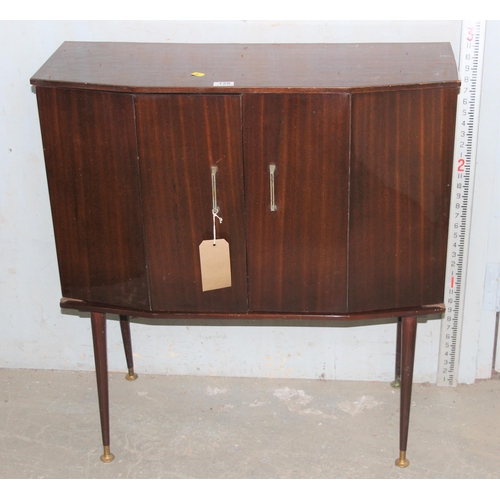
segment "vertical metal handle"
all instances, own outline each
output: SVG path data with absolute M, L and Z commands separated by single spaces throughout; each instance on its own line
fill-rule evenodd
M 275 203 L 275 176 L 276 166 L 273 162 L 269 165 L 270 181 L 270 210 L 273 212 L 277 210 L 277 207 Z
M 217 203 L 217 192 L 216 179 L 216 175 L 218 170 L 218 166 L 211 166 L 211 173 L 212 195 L 212 210 L 213 214 L 217 214 L 219 210 L 218 204 Z

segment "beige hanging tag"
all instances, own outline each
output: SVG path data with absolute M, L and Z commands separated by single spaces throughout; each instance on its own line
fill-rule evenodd
M 203 240 L 199 247 L 202 282 L 202 291 L 206 291 L 224 288 L 231 287 L 231 275 L 230 260 L 229 243 L 224 239 L 218 239 L 214 240 Z

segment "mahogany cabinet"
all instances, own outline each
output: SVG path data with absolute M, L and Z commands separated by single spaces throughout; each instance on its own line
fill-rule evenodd
M 407 466 L 406 450 L 417 316 L 442 313 L 456 103 L 459 83 L 450 44 L 166 44 L 65 42 L 30 80 L 36 89 L 63 298 L 60 307 L 91 312 L 104 449 L 103 461 L 110 461 L 105 313 L 120 314 L 129 376 L 133 380 L 129 317 L 329 319 L 398 318 L 396 377 L 401 379 L 401 425 L 399 466 Z M 229 274 L 224 284 L 206 288 L 203 276 L 209 273 L 199 254 L 202 241 L 218 246 L 223 239 L 229 245 L 229 256 L 209 264 L 211 274 Z

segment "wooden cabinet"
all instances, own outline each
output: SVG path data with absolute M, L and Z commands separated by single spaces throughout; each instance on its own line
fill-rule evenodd
M 133 316 L 159 317 L 336 319 L 398 317 L 397 377 L 402 377 L 400 467 L 407 464 L 405 456 L 417 316 L 442 312 L 456 99 L 459 86 L 453 54 L 448 44 L 289 44 L 283 45 L 90 43 L 65 42 L 31 79 L 36 87 L 63 297 L 61 307 L 91 311 L 105 452 L 102 460 L 110 460 L 105 332 L 105 313 L 120 313 L 130 379 L 133 374 L 128 317 Z M 230 286 L 203 291 L 199 244 L 216 238 L 227 240 L 230 250 Z

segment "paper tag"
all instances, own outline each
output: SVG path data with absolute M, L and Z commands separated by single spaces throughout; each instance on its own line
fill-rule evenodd
M 206 291 L 224 288 L 231 287 L 231 275 L 230 260 L 229 243 L 224 239 L 217 239 L 214 246 L 214 240 L 203 240 L 199 247 L 201 269 L 202 283 L 202 290 Z
M 220 82 L 214 82 L 213 85 L 215 87 L 219 87 L 234 86 L 234 81 L 222 81 Z

